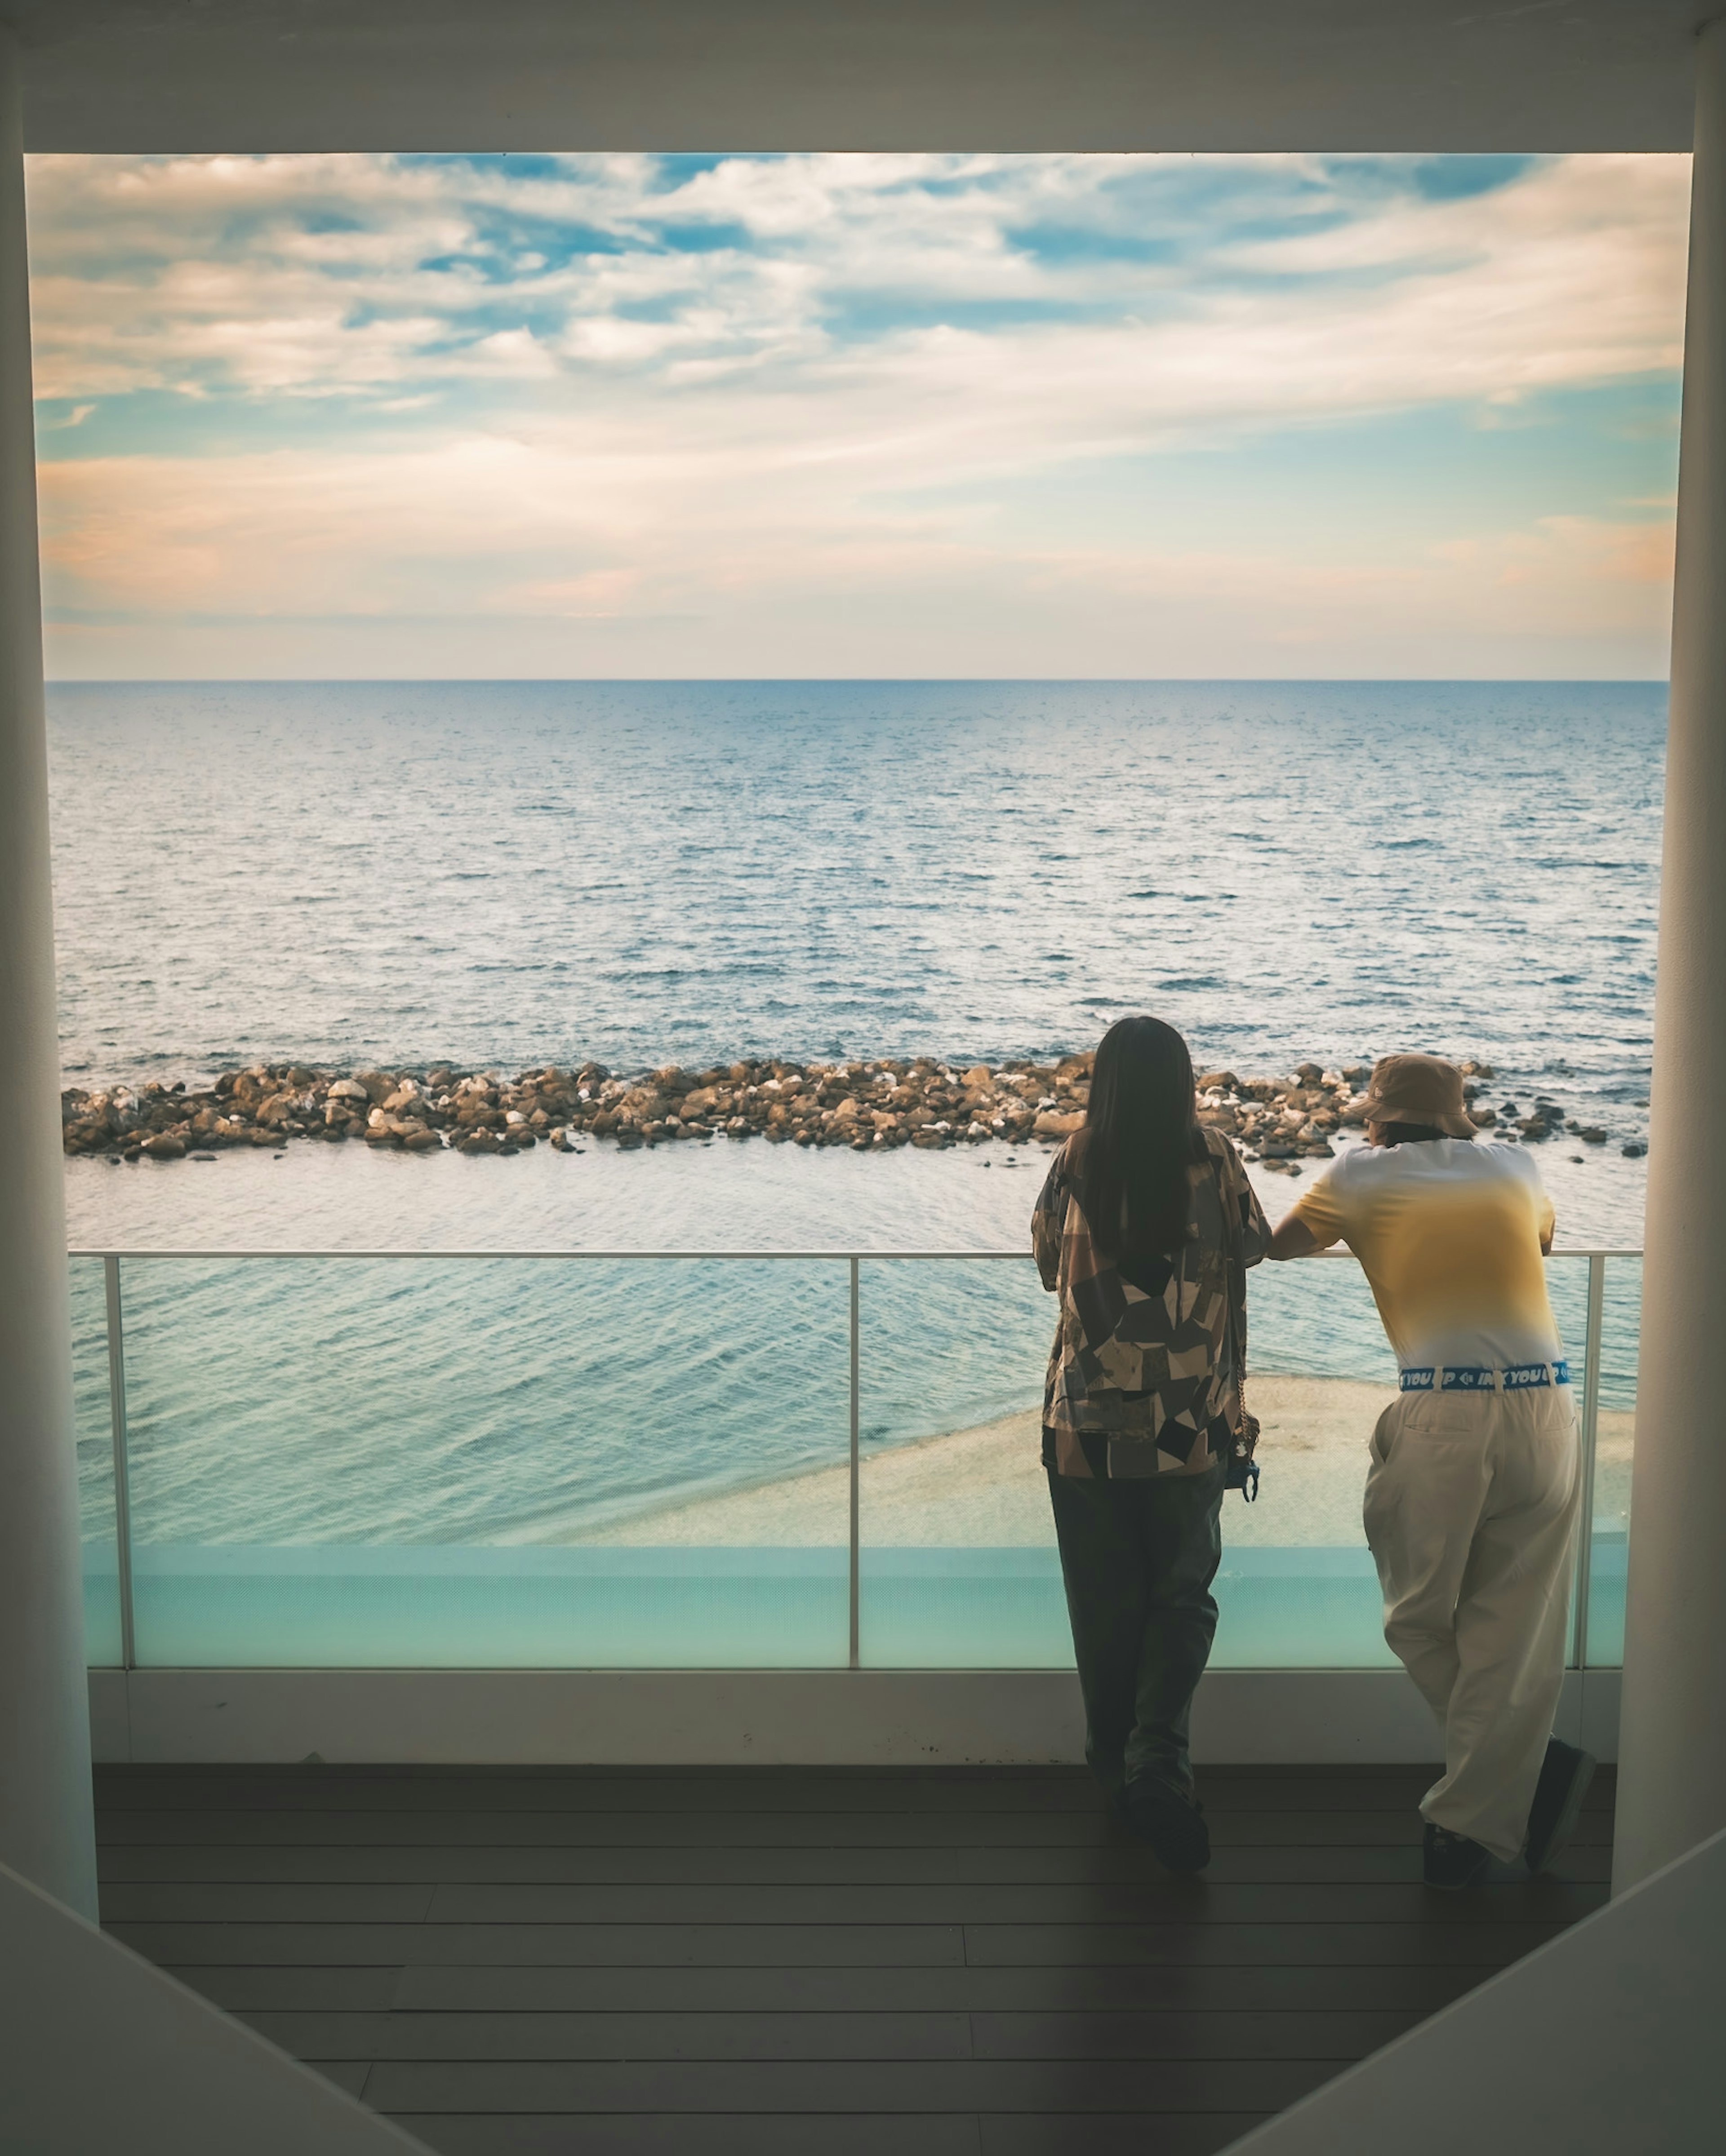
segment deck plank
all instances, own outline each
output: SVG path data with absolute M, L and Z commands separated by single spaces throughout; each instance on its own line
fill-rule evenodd
M 1440 1898 L 1420 1887 L 1418 1802 L 1431 1772 L 1417 1768 L 1211 1769 L 1203 1785 L 1216 1856 L 1204 1881 L 1172 1880 L 1108 1814 L 1084 1774 L 1068 1768 L 831 1771 L 327 1768 L 103 1768 L 97 1778 L 103 1916 L 116 1934 L 449 2156 L 1205 2156 L 1600 1905 L 1610 1866 L 1613 1779 L 1601 1775 L 1557 1878 L 1532 1882 L 1503 1867 L 1476 1893 Z
M 393 1845 L 149 1845 L 105 1849 L 98 1866 L 103 1892 L 159 1883 L 260 1885 L 285 1883 L 545 1887 L 949 1887 L 960 1885 L 1056 1887 L 1153 1885 L 1164 1876 L 1148 1849 L 1122 1834 L 1117 1840 L 1088 1845 L 881 1848 L 821 1845 L 643 1848 L 488 1846 L 470 1844 Z M 1351 1887 L 1417 1883 L 1420 1874 L 1420 1844 L 1410 1835 L 1398 1844 L 1282 1847 L 1220 1845 L 1205 1875 L 1206 1887 Z M 1608 1876 L 1610 1851 L 1592 1846 L 1567 1851 L 1559 1873 L 1570 1882 L 1603 1883 Z
M 1134 1966 L 671 1969 L 417 1966 L 402 1971 L 392 2003 L 401 2011 L 649 2011 L 664 2014 L 726 2011 L 930 2011 L 1085 2013 L 1100 2010 L 1364 2010 L 1377 2008 L 1431 2014 L 1486 1979 L 1499 1964 L 1483 1962 L 1420 1967 L 1222 1969 Z M 245 1979 L 246 1971 L 203 1970 L 203 1980 Z
M 442 2156 L 982 2156 L 979 2121 L 964 2114 L 794 2115 L 653 2113 L 532 2115 L 398 2114 L 398 2123 Z M 1140 2139 L 1132 2156 L 1206 2156 L 1235 2136 L 1158 2142 L 1154 2153 L 1143 2147 L 1143 2121 L 1136 2120 Z M 1071 2156 L 1070 2142 L 1061 2156 Z
M 1162 2061 L 1148 2074 L 1137 2062 L 1112 2060 L 878 2061 L 380 2061 L 370 2072 L 367 2099 L 384 2112 L 573 2112 L 669 2110 L 698 2115 L 729 2112 L 1065 2112 L 1080 2124 L 1086 2114 L 1144 2109 L 1149 2095 L 1161 2114 L 1228 2109 L 1280 2110 L 1328 2079 L 1348 2061 L 1340 2058 L 1287 2061 Z
M 517 1811 L 737 1812 L 765 1814 L 787 1811 L 984 1812 L 1098 1811 L 1097 1792 L 1081 1768 L 831 1770 L 819 1773 L 794 1769 L 665 1770 L 650 1774 L 604 1770 L 301 1768 L 118 1770 L 100 1769 L 105 1807 L 116 1810 L 172 1810 L 201 1803 L 229 1809 L 465 1810 L 479 1794 L 495 1809 Z M 1215 1814 L 1241 1809 L 1401 1810 L 1408 1807 L 1439 1774 L 1436 1766 L 1411 1769 L 1234 1769 L 1207 1778 L 1205 1801 Z
M 1190 2010 L 1161 2014 L 1059 2011 L 1027 2013 L 857 2011 L 754 2013 L 725 2010 L 683 2014 L 660 2012 L 249 2010 L 238 2016 L 284 2051 L 302 2059 L 418 2061 L 616 2061 L 1101 2060 L 1211 2061 L 1355 2057 L 1383 2046 L 1423 2018 L 1419 2011 Z

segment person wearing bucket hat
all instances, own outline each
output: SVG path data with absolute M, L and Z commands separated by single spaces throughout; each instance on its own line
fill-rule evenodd
M 1379 1418 L 1371 1440 L 1363 1517 L 1383 1591 L 1385 1639 L 1437 1715 L 1444 1736 L 1444 1773 L 1423 1799 L 1425 1880 L 1434 1887 L 1458 1888 L 1477 1883 L 1495 1858 L 1545 1869 L 1574 1825 L 1595 1762 L 1551 1734 L 1564 1671 L 1573 1544 L 1580 1494 L 1578 1425 L 1569 1371 L 1546 1291 L 1543 1256 L 1551 1250 L 1554 1214 L 1532 1158 L 1514 1145 L 1477 1141 L 1458 1069 L 1436 1055 L 1400 1053 L 1375 1065 L 1364 1102 L 1367 1147 L 1343 1154 L 1303 1193 L 1273 1235 L 1269 1256 L 1292 1260 L 1344 1240 L 1361 1262 L 1400 1365 L 1400 1394 Z

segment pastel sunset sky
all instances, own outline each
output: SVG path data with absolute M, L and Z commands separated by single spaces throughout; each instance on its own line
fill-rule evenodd
M 29 170 L 48 658 L 58 677 L 1652 677 L 1666 673 L 1688 162 L 1679 157 L 614 157 L 34 158 Z

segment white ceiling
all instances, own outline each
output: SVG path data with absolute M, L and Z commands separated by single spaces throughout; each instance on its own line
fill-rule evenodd
M 1697 22 L 1726 11 L 1726 0 L 0 0 L 27 45 L 26 136 L 32 149 L 83 151 L 914 149 L 1043 150 L 1673 151 L 1689 147 L 1691 39 Z

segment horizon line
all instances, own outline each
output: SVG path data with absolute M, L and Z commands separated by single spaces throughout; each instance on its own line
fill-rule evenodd
M 686 685 L 933 685 L 1210 686 L 1225 685 L 1402 686 L 1670 686 L 1670 676 L 1523 675 L 185 675 L 44 676 L 44 686 L 269 686 L 561 685 L 655 686 Z

